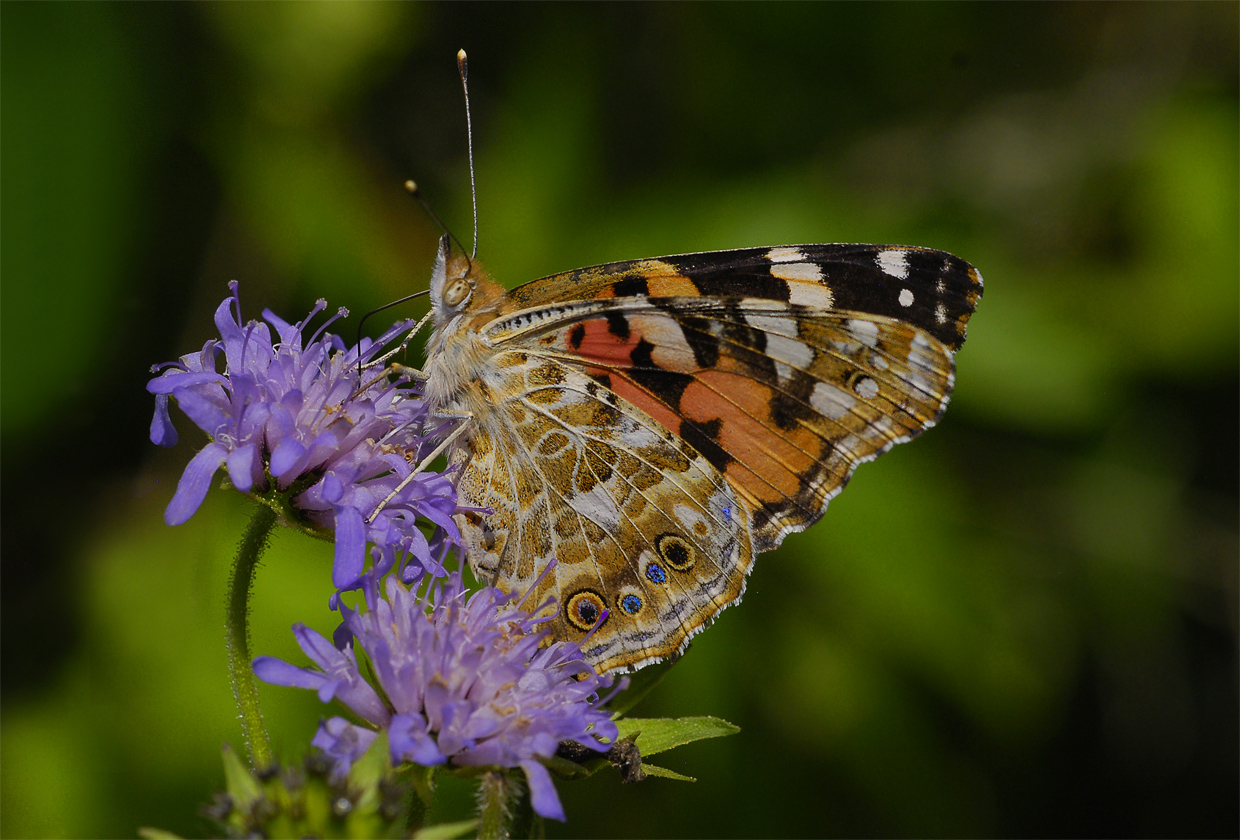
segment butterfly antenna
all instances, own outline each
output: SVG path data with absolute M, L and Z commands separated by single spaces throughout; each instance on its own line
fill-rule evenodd
M 463 245 L 455 235 L 442 221 L 422 194 L 418 185 L 412 180 L 407 180 L 404 185 L 405 189 L 417 200 L 425 211 L 442 231 L 447 234 L 465 256 L 472 272 L 472 258 L 466 253 Z
M 476 257 L 478 240 L 478 224 L 477 199 L 475 175 L 472 146 L 472 124 L 468 88 L 468 69 L 466 52 L 462 49 L 457 53 L 458 68 L 463 87 L 466 111 L 467 131 L 467 143 L 470 173 L 473 216 L 473 247 L 470 257 Z

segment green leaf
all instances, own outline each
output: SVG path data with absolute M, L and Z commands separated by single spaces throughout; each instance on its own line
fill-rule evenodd
M 558 756 L 540 760 L 549 770 L 566 779 L 581 778 L 588 777 L 601 768 L 609 766 L 609 762 L 603 757 L 594 758 L 585 763 L 580 763 Z
M 696 716 L 676 719 L 662 718 L 629 718 L 616 721 L 620 739 L 633 735 L 643 758 L 695 741 L 735 734 L 740 731 L 739 727 L 721 719 L 709 716 Z
M 671 779 L 681 781 L 696 782 L 695 778 L 681 774 L 659 766 L 646 763 L 643 760 L 642 767 L 643 771 L 649 776 L 653 776 Z
M 355 807 L 368 809 L 376 807 L 378 799 L 378 788 L 380 780 L 392 772 L 386 732 L 380 732 L 372 745 L 361 758 L 354 762 L 348 773 L 348 780 L 352 788 L 363 792 Z
M 435 768 L 409 763 L 405 763 L 397 770 L 399 777 L 409 780 L 424 807 L 429 807 L 433 801 L 435 788 L 434 779 Z
M 417 831 L 412 835 L 415 840 L 452 840 L 472 834 L 478 825 L 478 819 L 470 819 L 461 821 L 446 823 L 425 827 Z
M 163 829 L 148 827 L 140 827 L 137 832 L 138 836 L 144 840 L 184 840 L 181 836 L 169 831 Z
M 229 795 L 238 806 L 243 808 L 248 807 L 263 795 L 260 784 L 252 775 L 249 768 L 245 763 L 229 745 L 225 744 L 222 750 L 225 776 L 226 788 Z
M 647 667 L 628 677 L 629 687 L 617 694 L 605 707 L 611 713 L 614 718 L 626 713 L 645 697 L 653 688 L 659 684 L 677 660 L 669 660 Z

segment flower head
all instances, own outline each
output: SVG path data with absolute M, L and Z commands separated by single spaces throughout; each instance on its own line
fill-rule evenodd
M 413 463 L 437 443 L 437 432 L 423 434 L 431 419 L 416 391 L 380 375 L 364 383 L 359 376 L 359 359 L 363 366 L 406 331 L 407 323 L 396 324 L 377 340 L 350 347 L 325 329 L 347 311 L 341 310 L 307 337 L 307 324 L 327 306 L 322 299 L 300 323 L 291 324 L 264 310 L 267 323 L 242 322 L 236 281 L 214 315 L 221 338 L 209 340 L 200 351 L 154 369 L 159 374 L 146 386 L 157 398 L 150 439 L 160 445 L 173 445 L 178 439 L 169 417 L 169 396 L 211 441 L 192 458 L 164 515 L 168 524 L 182 524 L 198 509 L 216 472 L 223 466 L 233 486 L 245 493 L 288 493 L 292 509 L 311 526 L 335 531 L 334 583 L 339 590 L 365 589 L 370 602 L 376 600 L 379 577 L 410 555 L 419 563 L 408 566 L 407 579 L 414 579 L 425 569 L 442 576 L 442 559 L 460 536 L 451 518 L 457 507 L 451 480 L 437 473 L 422 473 L 400 488 Z M 421 516 L 438 526 L 429 542 L 416 523 Z M 365 543 L 375 545 L 372 569 L 365 570 Z M 399 488 L 394 497 L 375 514 L 382 501 Z
M 254 661 L 255 674 L 268 683 L 315 689 L 324 703 L 335 697 L 372 727 L 387 730 L 393 763 L 408 761 L 424 765 L 521 767 L 529 784 L 532 806 L 542 816 L 563 820 L 564 814 L 548 771 L 539 760 L 552 757 L 561 741 L 573 741 L 601 753 L 618 734 L 615 725 L 601 707 L 599 691 L 611 685 L 611 678 L 600 678 L 583 658 L 577 643 L 559 642 L 540 648 L 547 634 L 538 627 L 546 621 L 509 603 L 507 597 L 490 586 L 467 597 L 459 572 L 454 572 L 444 581 L 432 581 L 420 597 L 389 576 L 383 598 L 368 612 L 343 611 L 352 642 L 339 649 L 319 634 L 300 625 L 294 628 L 299 644 L 319 668 L 300 668 L 266 656 Z M 342 773 L 374 739 L 373 729 L 335 718 L 325 721 L 313 742 L 330 754 Z M 352 644 L 364 649 L 379 689 L 362 679 Z

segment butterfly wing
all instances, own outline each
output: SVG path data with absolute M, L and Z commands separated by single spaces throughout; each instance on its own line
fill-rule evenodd
M 496 354 L 495 381 L 486 383 L 496 409 L 476 419 L 469 462 L 459 483 L 464 501 L 495 513 L 467 515 L 463 530 L 474 569 L 510 590 L 526 590 L 553 556 L 561 562 L 542 590 L 555 592 L 561 607 L 554 626 L 559 637 L 580 638 L 606 608 L 612 614 L 592 637 L 586 655 L 602 669 L 635 667 L 675 653 L 723 607 L 739 599 L 755 551 L 767 550 L 818 519 L 858 465 L 930 427 L 944 411 L 953 383 L 953 356 L 981 292 L 981 278 L 969 264 L 940 251 L 863 245 L 812 245 L 688 255 L 597 266 L 535 281 L 510 292 L 483 335 Z
M 645 411 L 694 447 L 732 484 L 748 509 L 755 550 L 768 550 L 818 520 L 858 466 L 932 426 L 945 409 L 954 381 L 953 355 L 982 290 L 981 276 L 963 260 L 936 250 L 860 245 L 817 245 L 689 255 L 595 267 L 537 281 L 511 293 L 513 301 L 526 301 L 541 293 L 563 298 L 580 293 L 592 299 L 517 311 L 491 325 L 487 333 L 498 345 L 518 344 L 573 360 L 627 402 Z
M 726 606 L 740 599 L 753 554 L 747 526 L 732 488 L 703 457 L 639 409 L 624 402 L 574 366 L 554 358 L 507 350 L 498 354 L 488 390 L 497 396 L 492 414 L 476 417 L 468 458 L 457 488 L 463 502 L 492 512 L 465 514 L 461 520 L 471 566 L 477 575 L 508 591 L 529 592 L 529 604 L 554 594 L 559 608 L 551 623 L 555 637 L 581 640 L 594 629 L 583 653 L 602 671 L 635 668 L 680 653 L 688 639 Z M 552 558 L 559 560 L 555 569 L 534 588 Z
M 861 244 L 815 244 L 687 254 L 593 266 L 551 276 L 525 284 L 509 292 L 505 312 L 539 307 L 558 301 L 644 297 L 715 297 L 771 300 L 821 310 L 838 310 L 880 315 L 908 322 L 931 334 L 954 352 L 964 342 L 966 325 L 982 294 L 983 280 L 975 268 L 953 254 L 926 248 Z

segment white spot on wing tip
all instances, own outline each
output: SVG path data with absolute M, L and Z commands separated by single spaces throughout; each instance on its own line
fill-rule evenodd
M 779 279 L 795 281 L 818 281 L 824 278 L 820 267 L 812 263 L 802 262 L 786 262 L 773 264 L 770 269 L 771 275 Z
M 790 290 L 789 304 L 827 311 L 833 307 L 834 303 L 832 288 L 824 283 L 812 284 L 803 282 L 790 284 Z
M 789 246 L 771 248 L 766 254 L 766 258 L 773 263 L 802 262 L 806 259 L 798 248 Z
M 947 321 L 946 309 L 943 303 L 936 304 L 935 315 L 936 322 L 941 325 L 945 324 Z
M 910 307 L 914 301 L 914 293 L 909 289 L 905 288 L 900 291 L 898 299 L 899 303 L 902 307 Z
M 905 279 L 909 276 L 908 251 L 901 249 L 889 249 L 879 251 L 876 258 L 877 264 L 882 271 L 890 276 L 900 279 Z

